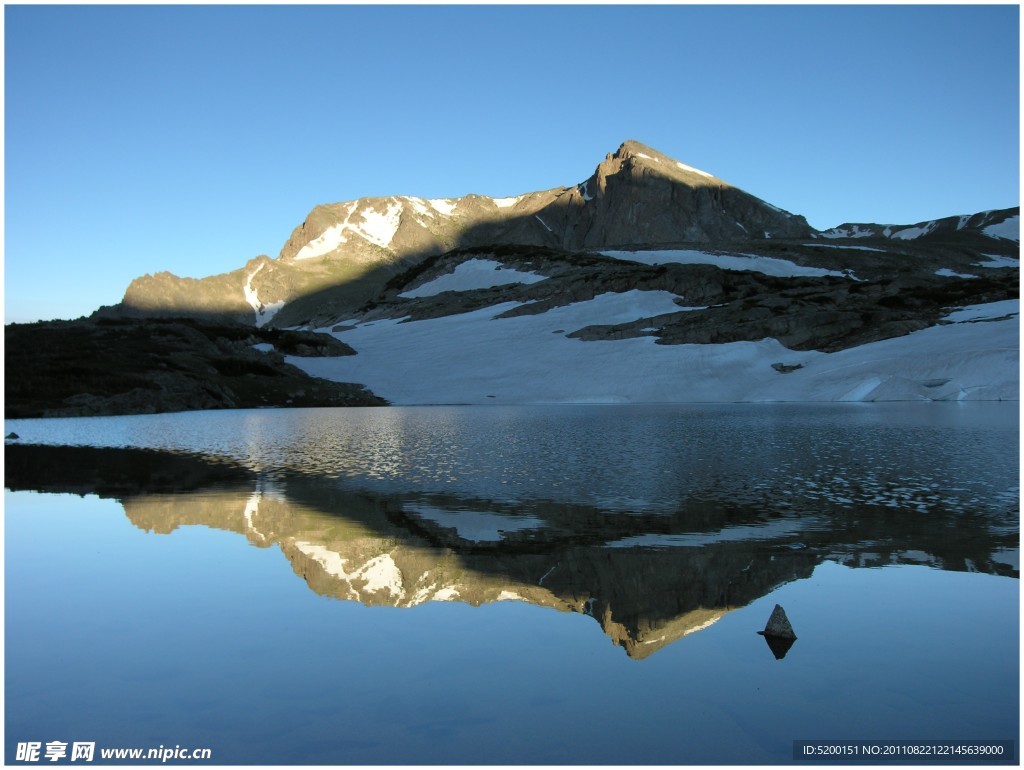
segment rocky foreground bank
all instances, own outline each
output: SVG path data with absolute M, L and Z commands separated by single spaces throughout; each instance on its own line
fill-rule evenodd
M 311 357 L 355 355 L 351 348 L 327 335 L 185 319 L 80 319 L 5 326 L 5 413 L 8 418 L 54 417 L 152 413 L 212 409 L 272 407 L 372 406 L 388 403 L 360 385 L 327 381 L 307 374 L 284 361 L 284 355 Z

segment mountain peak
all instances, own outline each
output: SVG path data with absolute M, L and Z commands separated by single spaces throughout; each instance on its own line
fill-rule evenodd
M 619 147 L 613 155 L 615 158 L 624 159 L 645 154 L 653 156 L 662 154 L 650 147 L 638 141 L 631 139 L 626 139 Z
M 603 165 L 606 171 L 617 170 L 628 161 L 641 165 L 662 176 L 691 185 L 727 184 L 712 174 L 681 162 L 636 140 L 629 139 L 623 142 L 615 152 L 608 154 Z

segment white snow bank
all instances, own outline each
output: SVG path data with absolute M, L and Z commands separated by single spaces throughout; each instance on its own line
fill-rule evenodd
M 811 243 L 809 244 L 802 244 L 807 247 L 828 248 L 871 251 L 878 252 L 886 252 L 885 249 L 855 245 Z
M 1015 215 L 1008 218 L 1001 223 L 990 225 L 982 229 L 983 233 L 990 237 L 1008 240 L 1019 241 L 1019 216 Z
M 844 277 L 844 273 L 820 268 L 801 266 L 788 260 L 752 255 L 734 255 L 714 254 L 693 250 L 655 250 L 651 251 L 607 251 L 599 253 L 618 259 L 628 260 L 650 265 L 669 263 L 713 265 L 723 269 L 739 271 L 744 270 L 754 271 L 775 277 L 820 276 L 830 275 Z
M 420 286 L 402 293 L 398 296 L 405 298 L 412 298 L 432 296 L 445 291 L 467 291 L 509 284 L 530 284 L 544 280 L 546 276 L 531 272 L 524 272 L 505 267 L 499 262 L 493 260 L 471 259 L 459 264 L 453 272 L 438 277 Z
M 990 261 L 975 263 L 977 266 L 985 268 L 1003 268 L 1008 267 L 1015 268 L 1019 267 L 1019 259 L 1011 257 L 999 255 L 994 255 L 982 254 Z
M 313 375 L 344 382 L 359 382 L 396 404 L 590 403 L 902 400 L 1017 400 L 1019 391 L 1019 337 L 1017 320 L 949 324 L 831 354 L 812 351 L 790 351 L 773 339 L 712 345 L 658 345 L 653 337 L 592 341 L 566 338 L 565 334 L 591 324 L 614 324 L 679 310 L 670 293 L 634 291 L 607 295 L 535 315 L 495 320 L 495 315 L 517 306 L 514 302 L 463 314 L 414 322 L 379 321 L 335 334 L 359 351 L 357 356 L 311 359 L 290 357 L 286 360 Z M 1010 305 L 996 303 L 952 312 L 948 320 L 968 320 L 967 314 L 1007 315 Z M 772 369 L 772 363 L 803 366 L 784 375 Z
M 427 203 L 440 213 L 447 215 L 451 215 L 457 206 L 458 202 L 458 199 L 432 199 L 427 201 Z
M 978 277 L 972 274 L 959 273 L 947 268 L 940 268 L 942 269 L 936 270 L 934 274 L 943 277 L 963 278 L 968 279 L 976 278 Z
M 492 199 L 493 203 L 499 208 L 507 208 L 513 206 L 525 196 L 520 195 L 520 196 L 501 198 L 496 198 Z
M 1001 318 L 1011 315 L 1019 315 L 1019 300 L 1013 299 L 989 303 L 977 304 L 961 308 L 946 315 L 943 320 L 958 322 L 964 322 L 977 320 Z
M 982 318 L 996 318 L 1019 312 L 1017 299 L 963 308 L 949 314 L 946 319 L 959 322 L 931 327 L 911 334 L 829 354 L 821 354 L 807 361 L 803 368 L 780 376 L 754 400 L 802 401 L 986 400 L 1017 400 L 1019 396 L 1019 332 L 1017 319 L 979 323 L 968 322 Z
M 923 225 L 906 228 L 893 232 L 891 237 L 895 239 L 910 240 L 918 238 L 928 234 L 934 230 L 937 224 L 934 220 Z
M 688 165 L 677 161 L 676 163 L 677 167 L 684 171 L 686 171 L 698 174 L 708 178 L 714 178 L 712 174 Z
M 380 321 L 334 335 L 356 348 L 359 355 L 317 359 L 290 357 L 286 360 L 313 375 L 339 381 L 360 382 L 395 404 L 594 403 L 722 401 L 744 400 L 752 381 L 769 381 L 778 374 L 769 365 L 774 362 L 797 364 L 822 353 L 792 353 L 773 340 L 712 345 L 657 345 L 653 337 L 592 341 L 566 338 L 566 334 L 589 325 L 623 323 L 681 310 L 669 291 L 635 291 L 611 293 L 539 314 L 499 319 L 495 316 L 518 305 L 508 303 L 463 314 L 414 322 Z

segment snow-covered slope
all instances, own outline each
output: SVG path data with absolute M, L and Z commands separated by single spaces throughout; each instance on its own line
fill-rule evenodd
M 636 291 L 600 296 L 535 315 L 496 318 L 517 305 L 508 303 L 471 312 L 418 321 L 376 320 L 334 334 L 358 351 L 357 357 L 287 360 L 311 374 L 339 381 L 357 381 L 396 404 L 587 403 L 791 401 L 967 400 L 1016 400 L 1019 392 L 1018 301 L 998 302 L 950 314 L 946 323 L 903 336 L 832 353 L 788 350 L 774 339 L 716 344 L 659 345 L 653 337 L 586 341 L 565 336 L 587 325 L 633 321 L 681 310 L 673 295 L 659 291 Z M 780 373 L 772 364 L 799 368 Z
M 999 209 L 920 222 L 912 225 L 887 225 L 863 223 L 848 223 L 814 234 L 814 238 L 837 239 L 880 238 L 904 241 L 911 241 L 923 238 L 947 238 L 955 234 L 969 235 L 973 234 L 993 239 L 1019 242 L 1019 211 L 1015 209 Z

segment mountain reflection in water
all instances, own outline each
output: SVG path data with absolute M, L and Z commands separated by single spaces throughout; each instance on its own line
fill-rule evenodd
M 1018 548 L 1015 512 L 1001 503 L 968 510 L 931 498 L 923 512 L 918 504 L 894 508 L 886 498 L 854 505 L 820 500 L 814 505 L 793 505 L 792 496 L 764 487 L 757 495 L 716 498 L 706 493 L 676 499 L 674 507 L 651 511 L 550 499 L 502 500 L 433 491 L 377 489 L 313 469 L 302 472 L 287 468 L 273 473 L 248 467 L 230 457 L 153 450 L 9 444 L 6 449 L 6 485 L 9 489 L 90 494 L 119 499 L 129 520 L 140 529 L 165 534 L 185 525 L 200 525 L 241 534 L 256 548 L 279 547 L 300 577 L 319 595 L 371 605 L 411 607 L 430 601 L 457 601 L 475 605 L 511 599 L 591 616 L 631 658 L 641 659 L 687 635 L 709 627 L 731 610 L 748 604 L 790 581 L 807 577 L 826 559 L 855 568 L 917 563 L 944 570 L 975 571 L 1018 577 L 1018 567 L 1006 555 Z

